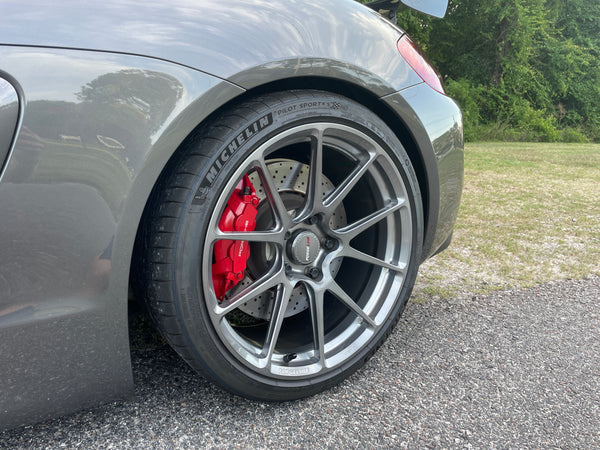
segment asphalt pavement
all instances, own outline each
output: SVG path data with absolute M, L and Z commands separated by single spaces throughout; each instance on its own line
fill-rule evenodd
M 221 391 L 199 377 L 160 341 L 146 339 L 132 351 L 137 398 L 0 434 L 0 448 L 342 448 L 600 448 L 600 278 L 554 282 L 523 291 L 504 291 L 485 296 L 430 300 L 420 304 L 410 303 L 394 333 L 366 366 L 341 385 L 315 397 L 291 403 L 267 404 L 247 401 Z

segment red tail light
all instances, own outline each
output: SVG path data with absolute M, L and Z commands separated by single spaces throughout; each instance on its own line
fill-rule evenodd
M 401 37 L 397 44 L 398 49 L 401 55 L 423 80 L 426 83 L 435 90 L 443 94 L 446 94 L 441 80 L 438 74 L 431 64 L 427 60 L 416 48 L 410 38 L 406 34 Z

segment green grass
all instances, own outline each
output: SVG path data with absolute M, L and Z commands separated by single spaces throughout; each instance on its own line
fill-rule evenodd
M 466 145 L 465 154 L 465 185 L 453 242 L 449 249 L 422 265 L 414 296 L 417 301 L 434 296 L 447 298 L 455 295 L 484 293 L 495 289 L 520 288 L 554 280 L 600 275 L 600 144 L 479 143 Z

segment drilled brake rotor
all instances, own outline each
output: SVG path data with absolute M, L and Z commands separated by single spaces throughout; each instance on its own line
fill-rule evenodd
M 309 177 L 309 166 L 294 160 L 278 159 L 270 161 L 267 165 L 275 186 L 288 210 L 289 214 L 293 216 L 298 208 L 303 204 Z M 270 320 L 272 312 L 274 296 L 273 290 L 269 290 L 241 305 L 238 309 L 249 317 L 234 314 L 230 319 L 234 325 L 252 325 L 258 321 Z M 264 268 L 271 257 L 272 252 L 267 245 L 263 244 L 261 250 L 252 249 L 248 263 L 249 269 L 241 282 L 227 293 L 226 298 L 229 298 L 252 283 L 263 273 L 255 267 Z M 293 290 L 285 315 L 287 317 L 297 314 L 309 308 L 309 299 L 305 286 L 300 282 Z M 261 208 L 269 208 L 263 188 L 257 173 L 252 171 L 249 175 L 250 180 L 256 191 L 256 195 L 260 198 L 259 213 L 257 217 L 257 229 L 260 229 Z M 335 229 L 345 226 L 347 222 L 344 208 L 342 204 L 336 210 L 329 223 L 330 229 Z M 322 192 L 324 196 L 334 189 L 333 183 L 323 175 L 322 180 Z M 335 260 L 330 265 L 332 276 L 335 276 L 341 264 L 341 260 Z M 265 220 L 271 221 L 270 213 L 262 214 Z

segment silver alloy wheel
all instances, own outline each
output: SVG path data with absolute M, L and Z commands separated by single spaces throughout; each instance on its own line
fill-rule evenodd
M 334 122 L 321 122 L 295 126 L 279 133 L 262 144 L 239 165 L 220 195 L 209 221 L 201 258 L 201 279 L 212 280 L 213 245 L 220 239 L 249 241 L 253 246 L 264 246 L 270 256 L 263 273 L 257 275 L 253 282 L 223 301 L 218 301 L 211 283 L 203 283 L 202 287 L 210 319 L 218 336 L 232 355 L 252 371 L 273 378 L 306 379 L 335 370 L 368 345 L 389 319 L 402 289 L 413 249 L 413 212 L 404 179 L 392 158 L 379 143 L 357 128 Z M 268 226 L 249 232 L 222 232 L 217 225 L 234 187 L 245 174 L 257 174 L 266 197 L 264 202 L 272 218 Z M 308 183 L 300 207 L 290 209 L 269 168 L 270 161 L 281 157 L 282 152 L 291 161 L 298 145 L 305 145 L 310 153 Z M 270 319 L 252 331 L 232 325 L 230 314 L 252 299 L 269 291 L 273 293 Z M 294 289 L 303 284 L 310 308 L 289 317 L 286 313 Z M 300 261 L 298 243 L 316 238 L 319 246 L 310 245 L 307 261 Z M 343 206 L 349 223 L 340 227 L 332 217 Z M 333 188 L 323 194 L 321 187 L 326 179 L 331 181 Z

